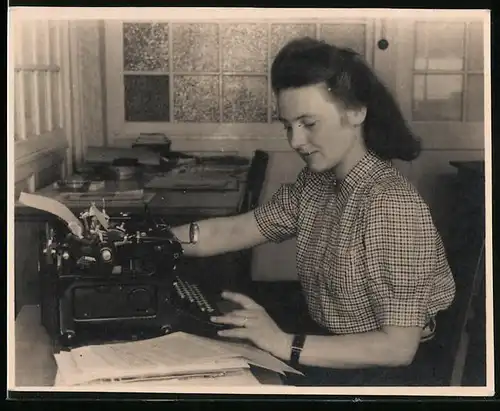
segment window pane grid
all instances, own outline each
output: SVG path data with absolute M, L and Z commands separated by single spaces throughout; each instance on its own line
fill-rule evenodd
M 39 99 L 39 78 L 40 72 L 34 70 L 32 80 L 33 100 L 32 98 L 34 121 L 34 134 L 38 135 L 41 134 L 41 106 L 38 105 Z M 32 41 L 32 60 L 34 64 L 43 64 L 43 61 L 38 61 L 39 56 L 38 52 L 37 41 L 37 25 L 33 26 L 31 31 Z
M 461 44 L 460 61 L 459 65 L 456 55 L 447 61 L 445 57 L 434 61 L 442 66 L 429 67 L 429 44 L 436 39 L 430 37 L 430 28 L 433 23 L 416 22 L 414 27 L 415 39 L 415 48 L 413 68 L 412 97 L 412 120 L 417 121 L 456 121 L 460 122 L 481 121 L 477 115 L 477 109 L 472 113 L 468 113 L 474 105 L 469 100 L 472 96 L 468 83 L 471 77 L 483 76 L 483 71 L 477 69 L 476 65 L 470 68 L 470 60 L 471 49 L 475 51 L 475 59 L 478 59 L 477 45 L 471 44 L 471 22 L 454 22 L 447 25 L 454 26 L 461 38 L 452 38 L 456 45 Z M 442 89 L 446 87 L 451 87 L 448 91 L 448 95 L 441 98 L 434 98 L 435 103 L 429 98 L 428 91 L 429 82 L 433 84 L 434 88 Z M 425 105 L 432 106 L 438 103 L 432 108 L 421 110 Z M 460 104 L 458 104 L 456 93 L 460 93 Z M 477 92 L 473 97 L 477 98 L 482 92 Z M 442 82 L 435 82 L 437 78 L 441 78 Z M 447 52 L 452 51 L 450 46 Z M 419 56 L 423 51 L 423 57 Z M 451 110 L 457 110 L 452 114 Z M 457 66 L 453 70 L 452 66 Z
M 15 76 L 16 100 L 15 129 L 14 133 L 16 141 L 36 138 L 61 127 L 60 114 L 61 110 L 60 95 L 62 91 L 60 85 L 60 63 L 59 24 L 53 21 L 35 21 L 28 25 L 21 22 L 17 30 L 18 36 L 16 43 L 16 64 L 14 68 Z
M 358 44 L 362 54 L 366 54 L 368 32 L 368 20 L 343 21 L 254 22 L 163 22 L 154 24 L 161 25 L 168 34 L 168 44 L 161 60 L 165 63 L 168 55 L 168 65 L 159 66 L 149 58 L 149 68 L 143 63 L 134 66 L 130 62 L 135 58 L 127 58 L 127 52 L 136 39 L 129 33 L 142 31 L 143 33 L 152 32 L 146 22 L 127 22 L 122 24 L 122 35 L 124 51 L 123 64 L 123 73 L 124 85 L 136 76 L 141 78 L 150 77 L 168 78 L 168 121 L 163 114 L 155 119 L 131 115 L 130 102 L 124 101 L 126 122 L 146 121 L 164 123 L 182 123 L 186 122 L 215 123 L 233 122 L 270 124 L 277 121 L 276 102 L 271 89 L 270 69 L 276 50 L 273 51 L 274 31 L 281 32 L 284 40 L 289 40 L 286 34 L 307 35 L 321 39 L 323 33 L 330 33 L 330 41 L 336 27 L 342 32 L 338 40 L 343 47 L 342 33 L 356 32 L 359 38 L 353 39 L 354 43 Z M 182 48 L 182 41 L 176 38 L 177 33 L 183 33 L 189 38 L 203 35 L 201 26 L 210 27 L 211 38 L 210 45 L 217 41 L 217 58 L 210 63 L 187 61 L 186 56 L 176 57 L 175 50 Z M 144 37 L 139 43 L 148 45 L 149 49 L 154 48 Z M 217 71 L 203 69 L 214 67 L 215 61 L 218 67 Z M 134 28 L 134 24 L 140 24 L 140 30 Z M 214 24 L 217 28 L 215 37 Z M 191 89 L 185 88 L 191 84 Z

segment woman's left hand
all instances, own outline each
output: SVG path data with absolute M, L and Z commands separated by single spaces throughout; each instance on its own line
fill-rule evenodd
M 211 321 L 215 323 L 232 325 L 236 328 L 227 329 L 218 331 L 218 335 L 226 337 L 245 339 L 252 341 L 255 345 L 279 358 L 287 360 L 290 356 L 292 336 L 282 331 L 266 312 L 265 309 L 250 298 L 242 294 L 230 292 L 224 292 L 221 296 L 225 299 L 238 304 L 243 308 L 237 309 L 220 317 L 211 317 Z

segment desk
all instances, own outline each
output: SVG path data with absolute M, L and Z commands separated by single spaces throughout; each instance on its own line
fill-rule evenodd
M 105 181 L 105 188 L 98 191 L 113 192 L 135 190 L 143 190 L 148 193 L 153 193 L 154 196 L 147 206 L 153 215 L 166 217 L 175 220 L 189 221 L 189 218 L 204 218 L 228 215 L 237 213 L 243 198 L 246 184 L 244 182 L 246 175 L 242 175 L 238 189 L 226 191 L 203 191 L 199 190 L 187 191 L 160 189 L 144 189 L 149 179 L 144 177 L 138 177 L 127 180 L 111 180 Z M 46 214 L 17 202 L 15 210 L 17 221 L 27 221 L 34 220 L 38 221 Z M 34 192 L 37 194 L 56 199 L 61 193 L 51 185 Z M 143 212 L 143 206 L 138 204 L 130 205 L 125 204 L 119 205 L 119 210 L 125 212 Z M 68 207 L 77 214 L 90 206 L 83 200 L 81 205 Z M 118 207 L 108 204 L 106 208 L 111 213 L 118 210 Z
M 57 367 L 53 355 L 53 349 L 51 341 L 45 330 L 40 323 L 40 310 L 38 306 L 30 305 L 23 307 L 16 319 L 15 324 L 15 385 L 18 387 L 51 387 L 54 383 L 57 371 Z M 281 378 L 278 374 L 267 370 L 257 369 L 253 369 L 250 371 L 261 384 L 270 385 L 283 385 Z

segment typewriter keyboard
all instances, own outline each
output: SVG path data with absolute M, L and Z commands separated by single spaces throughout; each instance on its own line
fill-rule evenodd
M 192 307 L 193 306 L 199 311 L 208 315 L 216 315 L 216 310 L 211 302 L 209 302 L 208 299 L 199 288 L 198 285 L 194 284 L 182 279 L 177 276 L 173 282 L 173 286 L 178 298 L 183 302 Z

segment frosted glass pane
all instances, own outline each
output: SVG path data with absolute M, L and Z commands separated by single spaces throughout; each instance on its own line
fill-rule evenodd
M 433 23 L 435 22 L 416 23 L 416 45 L 414 67 L 417 70 L 462 70 L 464 66 L 464 48 L 465 26 L 463 23 Z
M 484 109 L 484 80 L 483 75 L 474 75 L 468 75 L 467 86 L 467 100 L 466 104 L 467 121 L 484 121 L 485 112 Z
M 467 62 L 468 70 L 475 70 L 480 71 L 484 69 L 484 57 L 483 28 L 483 24 L 479 23 L 473 23 L 469 25 L 468 32 L 469 39 L 468 40 L 468 45 Z
M 413 100 L 413 120 L 420 121 L 460 121 L 462 117 L 463 75 L 446 75 L 414 75 Z
M 218 24 L 173 24 L 173 53 L 172 57 L 173 61 L 174 71 L 189 72 L 197 71 L 200 72 L 213 72 L 219 70 L 219 49 Z
M 123 44 L 124 66 L 125 70 L 132 71 L 168 71 L 169 63 L 168 30 L 168 24 L 162 23 L 123 23 Z
M 205 76 L 201 75 L 195 76 L 176 76 L 174 78 L 174 117 L 176 121 L 187 122 L 218 122 L 220 118 L 220 113 L 219 104 L 220 100 L 219 95 L 219 76 Z
M 271 29 L 271 61 L 283 46 L 288 42 L 293 39 L 306 36 L 315 37 L 315 24 L 272 24 Z
M 268 35 L 267 24 L 251 24 L 224 24 L 221 26 L 222 46 L 222 69 L 226 72 L 244 72 L 261 73 L 266 72 L 268 65 Z
M 267 122 L 267 77 L 263 76 L 223 76 L 223 122 Z
M 364 24 L 322 24 L 320 28 L 320 38 L 325 41 L 340 47 L 350 48 L 364 56 L 366 52 L 366 28 Z
M 153 122 L 169 122 L 169 75 L 124 75 L 125 85 L 125 120 L 136 122 L 148 121 Z

